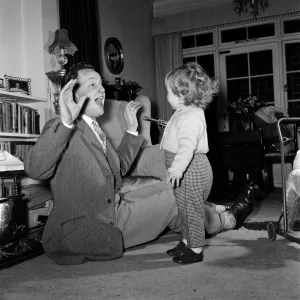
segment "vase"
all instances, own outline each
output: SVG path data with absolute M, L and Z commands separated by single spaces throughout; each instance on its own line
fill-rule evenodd
M 251 121 L 244 121 L 242 120 L 241 122 L 243 130 L 244 131 L 251 131 Z

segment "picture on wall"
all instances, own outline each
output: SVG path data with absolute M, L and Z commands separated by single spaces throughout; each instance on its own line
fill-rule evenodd
M 4 74 L 6 91 L 11 92 L 18 92 L 23 93 L 27 95 L 31 95 L 31 79 L 29 78 L 22 78 L 5 75 Z

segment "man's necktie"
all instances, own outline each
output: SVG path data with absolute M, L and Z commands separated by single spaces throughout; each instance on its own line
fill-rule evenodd
M 101 145 L 105 154 L 106 154 L 107 149 L 106 148 L 106 136 L 105 134 L 100 127 L 97 121 L 93 120 L 92 124 L 93 128 L 98 135 L 101 142 Z

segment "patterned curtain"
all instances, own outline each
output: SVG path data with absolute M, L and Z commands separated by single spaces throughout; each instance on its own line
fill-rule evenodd
M 73 57 L 69 55 L 68 57 L 69 61 L 66 67 L 69 67 L 78 62 L 85 62 L 93 65 L 98 72 L 100 72 L 100 57 L 99 59 L 100 52 L 99 48 L 100 42 L 100 34 L 98 31 L 98 7 L 97 0 L 59 0 L 60 28 L 68 30 L 70 39 L 78 48 Z
M 181 32 L 174 33 L 170 33 L 161 35 L 154 36 L 155 58 L 156 85 L 156 97 L 157 101 L 158 119 L 169 120 L 173 113 L 172 109 L 166 99 L 165 85 L 164 81 L 167 73 L 174 68 L 182 64 L 183 60 L 182 53 L 182 49 Z

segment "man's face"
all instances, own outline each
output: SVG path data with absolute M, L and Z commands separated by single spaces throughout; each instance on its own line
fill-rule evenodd
M 83 113 L 90 117 L 90 118 L 95 119 L 100 116 L 104 113 L 105 90 L 102 85 L 102 81 L 100 75 L 95 71 L 91 69 L 85 69 L 79 71 L 77 81 L 79 86 L 76 92 L 77 102 L 83 95 L 87 95 L 87 99 L 84 104 Z

